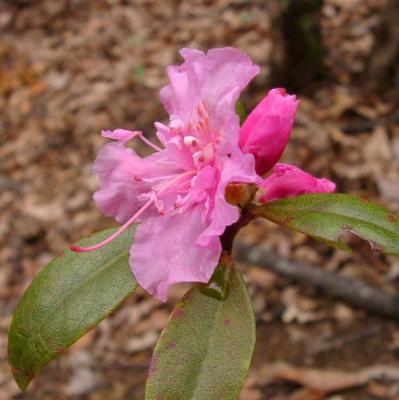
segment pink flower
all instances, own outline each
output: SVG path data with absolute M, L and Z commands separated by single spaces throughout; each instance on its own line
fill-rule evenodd
M 259 71 L 259 67 L 253 64 L 247 56 L 233 48 L 212 49 L 206 54 L 198 50 L 182 49 L 180 53 L 185 61 L 181 66 L 169 66 L 167 71 L 171 83 L 161 90 L 161 100 L 170 116 L 169 125 L 156 123 L 157 135 L 164 148 L 160 148 L 150 142 L 139 132 L 132 132 L 121 129 L 103 132 L 103 136 L 114 139 L 113 143 L 106 144 L 97 157 L 94 169 L 100 179 L 100 188 L 94 195 L 95 202 L 105 215 L 113 217 L 123 225 L 114 235 L 99 244 L 86 248 L 73 247 L 75 251 L 92 251 L 108 243 L 136 221 L 140 221 L 131 250 L 130 265 L 138 283 L 150 293 L 162 300 L 166 300 L 169 285 L 179 282 L 208 282 L 218 262 L 222 250 L 220 238 L 226 227 L 237 221 L 239 217 L 239 209 L 225 201 L 225 188 L 231 182 L 261 183 L 261 179 L 256 175 L 254 157 L 250 154 L 244 154 L 238 146 L 240 125 L 235 110 L 235 104 L 242 90 Z M 152 155 L 142 158 L 125 145 L 126 141 L 138 136 L 156 150 Z
M 303 194 L 322 193 L 331 193 L 335 191 L 336 185 L 332 182 L 326 179 L 318 179 L 307 173 L 295 166 L 287 164 L 279 163 L 274 166 L 274 169 L 272 174 L 264 180 L 260 186 L 265 192 L 260 201 L 266 202 L 287 197 L 291 197 Z
M 226 202 L 225 193 L 228 183 L 251 183 L 262 186 L 265 191 L 263 201 L 303 193 L 331 191 L 331 182 L 314 178 L 294 167 L 278 165 L 270 177 L 262 181 L 255 169 L 255 161 L 259 175 L 271 168 L 282 154 L 289 138 L 297 105 L 296 96 L 287 96 L 282 89 L 273 89 L 248 117 L 240 132 L 239 119 L 235 112 L 235 105 L 242 91 L 259 70 L 244 53 L 232 48 L 221 48 L 203 52 L 190 49 L 180 50 L 185 62 L 179 66 L 170 66 L 167 71 L 171 83 L 160 91 L 161 100 L 169 114 L 169 124 L 154 123 L 162 148 L 146 139 L 141 132 L 122 129 L 101 132 L 103 136 L 114 141 L 101 148 L 93 168 L 100 181 L 100 188 L 94 195 L 95 202 L 105 215 L 113 217 L 122 225 L 114 234 L 97 244 L 87 247 L 72 246 L 72 250 L 82 252 L 95 250 L 109 243 L 135 222 L 139 222 L 130 254 L 130 266 L 139 284 L 159 299 L 166 300 L 169 286 L 179 282 L 208 282 L 219 260 L 222 249 L 220 238 L 226 227 L 237 221 L 240 215 L 239 208 Z M 156 151 L 144 159 L 125 144 L 133 138 L 139 138 Z
M 284 89 L 277 88 L 271 90 L 249 115 L 243 124 L 241 128 L 239 144 L 243 152 L 254 154 L 256 162 L 256 170 L 259 175 L 262 175 L 272 168 L 275 163 L 279 160 L 287 144 L 290 137 L 297 108 L 299 103 L 294 95 L 287 95 Z

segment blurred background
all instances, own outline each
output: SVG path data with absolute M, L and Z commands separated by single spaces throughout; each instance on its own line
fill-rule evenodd
M 330 178 L 337 183 L 339 192 L 358 194 L 399 211 L 399 2 L 395 0 L 189 0 L 0 0 L 0 399 L 91 399 L 142 399 L 151 352 L 171 308 L 185 289 L 180 287 L 172 289 L 169 304 L 162 304 L 139 291 L 116 312 L 72 347 L 63 357 L 47 366 L 25 394 L 21 394 L 12 380 L 6 357 L 6 338 L 11 316 L 21 296 L 37 272 L 52 258 L 77 239 L 116 224 L 101 215 L 91 199 L 98 182 L 91 169 L 96 154 L 105 141 L 100 135 L 101 130 L 121 127 L 154 134 L 153 122 L 168 117 L 159 102 L 159 90 L 166 82 L 165 66 L 182 62 L 177 51 L 183 47 L 208 48 L 233 45 L 247 52 L 262 71 L 242 96 L 249 110 L 274 86 L 284 87 L 299 96 L 301 102 L 292 139 L 284 155 L 284 161 L 296 164 L 317 176 Z M 366 379 L 363 383 L 333 394 L 286 381 L 272 372 L 277 362 L 286 361 L 299 374 L 305 366 L 320 370 L 357 371 L 369 366 L 399 366 L 399 329 L 396 323 L 324 296 L 317 288 L 284 278 L 258 266 L 240 263 L 249 285 L 258 322 L 258 341 L 249 377 L 240 400 L 287 399 L 399 399 L 399 380 Z M 282 257 L 301 261 L 362 280 L 393 294 L 399 290 L 399 259 L 372 253 L 363 241 L 349 238 L 356 251 L 352 255 L 331 249 L 304 236 L 258 220 L 243 231 L 238 240 L 272 249 Z

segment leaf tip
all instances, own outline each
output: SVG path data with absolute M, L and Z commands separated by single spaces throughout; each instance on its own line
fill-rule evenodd
M 24 392 L 26 391 L 30 383 L 35 376 L 34 374 L 27 371 L 22 371 L 18 369 L 13 366 L 11 366 L 12 373 L 15 381 L 21 391 Z

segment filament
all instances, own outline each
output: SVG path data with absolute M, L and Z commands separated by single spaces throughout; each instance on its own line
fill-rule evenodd
M 134 222 L 142 215 L 144 211 L 148 209 L 151 205 L 157 201 L 157 196 L 164 194 L 175 184 L 184 177 L 191 176 L 195 174 L 197 170 L 191 170 L 183 173 L 177 176 L 171 180 L 160 190 L 149 200 L 145 203 L 141 209 L 136 213 L 115 232 L 107 238 L 100 242 L 91 246 L 83 247 L 75 245 L 71 245 L 70 249 L 75 252 L 90 252 L 99 249 L 108 244 L 118 237 Z
M 75 252 L 90 252 L 99 249 L 108 244 L 115 239 L 121 235 L 144 211 L 148 209 L 148 207 L 152 204 L 154 200 L 150 199 L 147 203 L 145 203 L 143 207 L 126 222 L 115 232 L 107 238 L 100 242 L 94 245 L 90 246 L 84 247 L 73 245 L 69 248 Z

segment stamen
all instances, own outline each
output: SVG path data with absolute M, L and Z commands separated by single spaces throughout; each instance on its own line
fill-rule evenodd
M 142 213 L 146 210 L 153 204 L 159 201 L 158 206 L 161 206 L 161 200 L 159 200 L 157 196 L 161 195 L 166 193 L 168 189 L 184 177 L 195 175 L 197 171 L 195 170 L 191 170 L 183 173 L 177 176 L 166 184 L 158 193 L 152 193 L 154 194 L 143 206 L 143 207 L 126 222 L 115 232 L 110 236 L 101 242 L 91 246 L 84 247 L 73 245 L 69 248 L 75 252 L 90 252 L 99 249 L 108 244 L 118 237 L 134 222 L 139 218 Z M 158 209 L 161 215 L 165 212 L 161 209 Z
M 175 208 L 179 207 L 182 201 L 182 197 L 179 193 L 179 195 L 177 195 L 176 200 L 174 206 L 175 207 L 177 207 Z
M 191 171 L 187 171 L 177 176 L 166 184 L 163 188 L 158 191 L 157 195 L 159 196 L 165 194 L 169 188 L 175 184 L 184 177 L 191 176 L 195 175 L 197 172 L 196 170 L 189 170 Z
M 184 140 L 185 145 L 192 147 L 193 147 L 197 146 L 198 142 L 197 138 L 193 136 L 185 136 L 183 140 Z
M 176 115 L 171 115 L 169 124 L 170 130 L 172 134 L 178 135 L 181 133 L 184 126 L 184 124 L 182 120 Z
M 144 211 L 148 209 L 148 207 L 152 204 L 154 200 L 150 199 L 145 205 L 124 224 L 115 232 L 110 236 L 104 240 L 92 246 L 84 247 L 73 245 L 69 248 L 75 252 L 90 252 L 98 249 L 108 244 L 121 235 Z
M 205 156 L 203 151 L 198 151 L 194 153 L 193 156 L 194 165 L 197 167 L 199 167 L 199 165 L 205 161 Z
M 199 123 L 199 127 L 200 131 L 204 132 L 202 133 L 207 133 L 209 130 L 209 120 L 207 119 L 202 119 Z
M 176 115 L 172 115 L 171 114 L 170 119 L 169 127 L 173 129 L 179 129 L 181 130 L 184 126 L 184 124 L 182 120 Z
M 208 119 L 208 114 L 205 103 L 201 100 L 197 107 L 197 111 L 200 117 L 202 117 L 204 119 Z
M 203 125 L 202 127 L 201 123 L 197 123 L 196 127 L 195 125 L 195 130 L 196 132 L 204 134 L 205 133 L 203 129 Z
M 212 161 L 214 158 L 214 151 L 213 147 L 211 143 L 209 143 L 204 149 L 204 154 L 205 160 L 210 161 Z
M 157 151 L 162 151 L 162 149 L 160 147 L 153 143 L 144 136 L 143 133 L 138 131 L 138 132 L 137 136 L 145 143 L 150 147 Z
M 138 137 L 145 143 L 152 148 L 157 151 L 161 151 L 162 149 L 144 137 L 143 132 L 139 131 L 131 131 L 123 129 L 117 129 L 113 131 L 107 130 L 103 130 L 102 132 L 102 136 L 108 138 L 121 141 L 124 143 L 128 141 L 133 138 Z
M 164 215 L 165 211 L 165 206 L 164 201 L 160 200 L 154 192 L 154 204 L 158 211 L 160 215 Z

